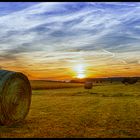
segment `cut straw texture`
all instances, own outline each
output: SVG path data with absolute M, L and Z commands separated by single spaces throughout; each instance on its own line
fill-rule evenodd
M 25 118 L 29 111 L 31 100 L 31 88 L 30 83 L 27 77 L 23 74 L 18 72 L 14 72 L 5 70 L 0 70 L 0 124 L 3 125 L 11 125 L 20 122 Z

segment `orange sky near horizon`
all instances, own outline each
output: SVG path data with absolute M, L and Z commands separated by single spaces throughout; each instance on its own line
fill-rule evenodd
M 13 60 L 4 60 L 1 64 L 1 65 L 5 66 L 1 68 L 14 71 L 18 71 L 24 73 L 31 80 L 43 80 L 47 79 L 58 80 L 66 80 L 76 78 L 91 78 L 112 77 L 121 77 L 128 76 L 126 77 L 136 76 L 140 76 L 140 66 L 133 63 L 128 64 L 123 61 L 121 60 L 123 59 L 118 59 L 109 55 L 101 56 L 103 57 L 97 56 L 93 56 L 94 52 L 89 52 L 81 54 L 81 52 L 73 54 L 78 58 L 76 59 L 68 59 L 68 54 L 66 55 L 63 54 L 63 60 L 58 57 L 61 56 L 62 58 L 62 52 L 58 53 L 58 54 L 55 52 L 50 55 L 54 56 L 53 55 L 55 56 L 51 58 L 47 57 L 41 60 L 35 57 L 36 55 L 37 54 L 24 55 L 20 55 L 20 57 L 17 56 L 16 62 Z M 70 58 L 75 56 L 71 55 L 70 54 Z
M 31 70 L 24 70 L 17 67 L 14 68 L 10 67 L 6 69 L 9 70 L 25 73 L 24 74 L 31 80 L 45 80 L 49 79 L 54 80 L 67 80 L 77 78 L 96 78 L 113 77 L 131 77 L 140 76 L 139 71 L 140 73 L 140 67 L 135 70 L 132 68 L 128 70 L 124 68 L 124 69 L 120 71 L 120 70 L 113 69 L 109 67 L 107 68 L 93 68 L 93 72 L 92 73 L 92 68 L 90 68 L 90 71 L 86 70 L 81 74 L 80 72 L 68 69 L 63 69 L 63 72 L 56 68 L 57 69 L 50 70 L 46 70 L 42 71 L 38 70 L 39 71 Z M 98 70 L 98 69 L 102 69 L 103 70 Z M 81 77 L 79 76 L 82 75 Z
M 24 2 L 3 2 L 0 6 L 0 69 L 23 72 L 31 80 L 45 79 L 60 80 L 67 80 L 75 78 L 88 78 L 109 77 L 140 76 L 140 7 L 140 3 L 116 2 L 111 3 L 109 2 L 40 2 L 30 2 L 32 3 Z

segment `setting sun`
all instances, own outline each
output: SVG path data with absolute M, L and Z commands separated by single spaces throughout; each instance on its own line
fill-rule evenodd
M 79 78 L 85 78 L 86 77 L 85 70 L 85 65 L 83 64 L 79 64 L 74 67 L 75 74 L 76 72 L 76 77 Z
M 79 79 L 84 78 L 85 78 L 85 75 L 83 74 L 79 74 L 78 73 L 77 78 L 81 78 Z
M 140 33 L 140 27 L 138 23 L 140 9 L 140 5 L 131 3 L 127 4 L 107 3 L 66 3 L 27 3 L 18 3 L 1 3 L 0 8 L 0 27 L 2 27 L 0 31 L 0 69 L 4 69 L 21 72 L 28 76 L 29 80 L 71 80 L 74 78 L 91 78 L 114 77 L 125 77 L 140 76 L 140 41 L 139 37 Z M 20 20 L 16 17 L 22 17 Z M 116 10 L 112 9 L 112 5 Z M 121 10 L 122 14 L 119 14 Z

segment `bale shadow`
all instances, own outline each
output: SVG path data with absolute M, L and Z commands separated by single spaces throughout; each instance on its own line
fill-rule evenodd
M 88 92 L 91 94 L 97 95 L 99 93 L 92 92 Z
M 27 121 L 26 120 L 22 120 L 24 121 L 19 122 L 9 125 L 0 124 L 0 129 L 3 128 L 21 128 L 21 126 L 26 125 Z
M 81 96 L 85 94 L 85 92 L 77 92 L 71 95 L 72 96 Z
M 82 96 L 91 94 L 92 95 L 97 95 L 99 94 L 94 92 L 88 91 L 83 91 L 81 92 L 77 92 L 71 95 L 72 96 Z
M 105 94 L 103 93 L 99 95 L 102 97 L 135 97 L 135 95 L 129 94 L 120 93 L 112 94 Z

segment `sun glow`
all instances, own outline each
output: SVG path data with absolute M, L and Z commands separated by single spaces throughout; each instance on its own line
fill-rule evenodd
M 81 78 L 79 79 L 84 78 L 85 78 L 85 75 L 81 73 L 82 74 L 78 74 L 77 77 L 77 78 Z
M 85 65 L 83 64 L 79 64 L 74 67 L 74 71 L 76 72 L 76 77 L 82 79 L 80 78 L 85 78 L 86 77 L 85 70 Z

